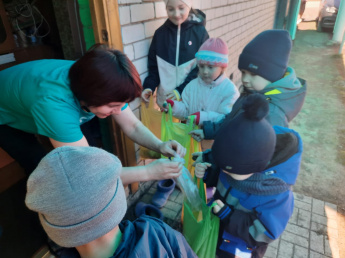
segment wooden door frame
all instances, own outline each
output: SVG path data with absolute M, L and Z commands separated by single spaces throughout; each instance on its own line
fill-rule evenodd
M 89 0 L 92 21 L 95 39 L 96 43 L 102 43 L 119 50 L 123 51 L 123 47 L 118 4 L 117 0 Z M 135 152 L 134 142 L 127 137 L 122 131 L 113 118 L 108 118 L 109 129 L 113 153 L 118 156 L 124 166 L 136 166 L 137 164 Z M 136 192 L 138 188 L 138 183 L 130 184 L 132 193 Z

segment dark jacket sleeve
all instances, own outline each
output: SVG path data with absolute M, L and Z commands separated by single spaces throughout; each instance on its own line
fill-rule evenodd
M 204 175 L 203 180 L 207 187 L 215 187 L 217 184 L 218 179 L 220 171 L 220 169 L 219 167 L 215 165 L 211 150 L 210 149 L 203 152 L 203 162 L 206 162 L 211 164 L 211 167 L 208 167 Z
M 267 244 L 263 242 L 258 242 L 253 239 L 250 234 L 249 230 L 252 225 L 253 227 L 254 221 L 258 219 L 253 213 L 247 213 L 243 211 L 239 210 L 232 210 L 230 205 L 231 212 L 227 217 L 222 220 L 221 221 L 221 222 L 224 226 L 224 230 L 231 234 L 232 235 L 242 239 L 252 247 Z
M 181 95 L 183 91 L 183 90 L 189 82 L 197 77 L 198 73 L 198 67 L 196 66 L 195 68 L 191 70 L 189 74 L 187 76 L 183 83 L 179 85 L 176 89 L 180 94 Z M 208 33 L 205 28 L 203 34 L 201 38 L 202 38 L 202 45 L 209 37 Z
M 225 116 L 225 118 L 217 122 L 208 121 L 204 121 L 203 126 L 203 131 L 205 138 L 205 140 L 211 140 L 215 138 L 217 132 L 223 123 L 226 118 Z
M 150 45 L 148 56 L 148 76 L 144 79 L 143 89 L 147 89 L 148 88 L 152 90 L 154 92 L 156 88 L 160 83 L 160 81 L 158 69 L 156 54 L 156 40 L 157 36 L 155 32 L 155 34 Z

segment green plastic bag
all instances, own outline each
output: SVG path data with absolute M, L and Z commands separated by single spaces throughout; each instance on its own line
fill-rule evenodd
M 193 123 L 193 116 L 188 124 L 176 122 L 175 123 L 172 114 L 172 109 L 169 103 L 169 109 L 167 114 L 163 112 L 161 126 L 161 139 L 163 142 L 171 140 L 175 140 L 179 143 L 186 148 L 185 163 L 184 165 L 190 172 L 192 167 L 193 162 L 192 157 L 192 153 L 201 151 L 201 147 L 200 143 L 194 140 L 188 133 L 192 130 L 196 129 L 196 127 Z
M 201 210 L 198 212 L 193 212 L 187 199 L 185 198 L 183 205 L 183 234 L 185 238 L 193 250 L 199 258 L 211 258 L 215 257 L 217 245 L 219 228 L 219 218 L 212 213 L 211 210 L 213 206 L 207 206 L 205 200 L 206 196 L 205 191 L 205 187 L 202 179 L 197 179 L 198 189 L 199 187 L 199 193 L 203 201 Z

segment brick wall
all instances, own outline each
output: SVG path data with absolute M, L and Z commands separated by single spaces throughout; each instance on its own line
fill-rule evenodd
M 240 71 L 237 68 L 238 57 L 245 45 L 256 35 L 264 30 L 273 28 L 276 4 L 276 0 L 193 0 L 193 8 L 202 10 L 206 15 L 206 29 L 211 37 L 220 37 L 226 42 L 229 48 L 229 65 L 226 72 L 228 76 L 233 75 L 233 82 L 239 86 L 241 77 Z M 137 69 L 143 81 L 147 74 L 147 55 L 150 43 L 155 30 L 165 22 L 167 16 L 164 2 L 161 0 L 118 0 L 123 43 L 124 45 L 124 51 L 133 62 Z M 131 107 L 139 116 L 139 106 L 140 102 L 136 101 L 135 103 L 131 103 Z M 138 150 L 138 145 L 135 149 Z

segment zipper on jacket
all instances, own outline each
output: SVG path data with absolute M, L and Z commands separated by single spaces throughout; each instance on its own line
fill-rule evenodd
M 175 66 L 176 82 L 179 82 L 179 75 L 178 71 L 179 59 L 180 43 L 180 39 L 181 25 L 178 25 L 177 34 L 177 40 L 176 49 Z M 180 85 L 175 85 L 175 89 L 178 86 Z

